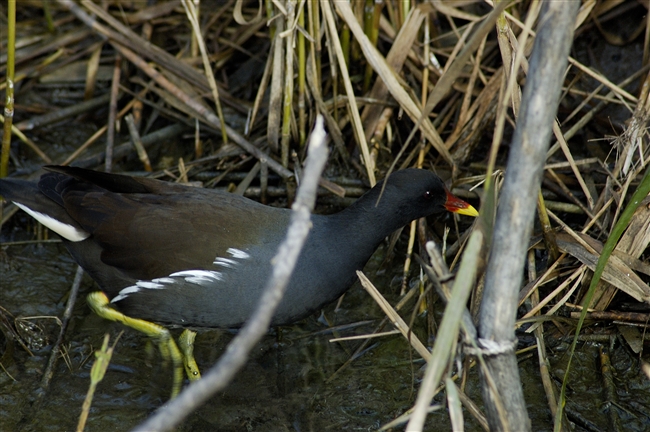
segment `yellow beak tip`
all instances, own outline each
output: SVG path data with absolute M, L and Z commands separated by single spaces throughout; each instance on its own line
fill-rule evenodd
M 456 208 L 455 213 L 468 216 L 477 217 L 479 216 L 479 212 L 472 206 L 470 205 L 466 208 L 461 209 L 457 209 Z

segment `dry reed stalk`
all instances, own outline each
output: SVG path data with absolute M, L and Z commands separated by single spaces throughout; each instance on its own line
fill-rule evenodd
M 120 91 L 134 97 L 120 102 L 116 121 L 142 103 L 151 128 L 157 118 L 174 122 L 176 134 L 188 124 L 193 129 L 194 156 L 184 156 L 184 168 L 168 166 L 166 173 L 181 178 L 214 166 L 221 170 L 209 183 L 221 181 L 228 173 L 241 172 L 240 191 L 251 184 L 253 173 L 261 171 L 259 192 L 271 197 L 268 168 L 287 178 L 298 170 L 306 132 L 317 113 L 323 114 L 335 150 L 329 165 L 345 173 L 352 167 L 371 182 L 392 167 L 422 166 L 452 176 L 452 185 L 477 184 L 501 168 L 511 125 L 517 121 L 520 88 L 524 83 L 530 46 L 536 35 L 534 2 L 516 3 L 498 16 L 496 36 L 491 16 L 471 2 L 451 3 L 435 0 L 429 3 L 387 2 L 364 10 L 365 2 L 268 1 L 266 11 L 262 2 L 223 1 L 213 11 L 201 4 L 200 14 L 190 3 L 171 1 L 147 7 L 140 4 L 103 8 L 95 2 L 59 0 L 51 5 L 52 23 L 62 33 L 50 34 L 44 21 L 41 32 L 18 22 L 16 84 L 30 86 L 54 70 L 82 60 L 87 72 L 80 80 L 85 98 L 106 105 L 99 68 L 114 61 L 112 48 L 135 55 L 123 60 L 156 78 L 146 82 L 143 74 L 122 79 Z M 615 78 L 587 61 L 577 47 L 567 72 L 562 97 L 565 104 L 554 126 L 555 142 L 546 155 L 545 178 L 537 205 L 545 243 L 535 243 L 547 261 L 537 262 L 541 276 L 522 288 L 520 299 L 534 298 L 525 321 L 539 313 L 553 318 L 563 306 L 582 301 L 578 280 L 590 278 L 587 268 L 600 254 L 598 241 L 606 238 L 650 158 L 647 129 L 650 21 L 638 20 L 628 35 L 612 31 L 608 24 L 634 9 L 636 3 L 584 1 L 576 19 L 576 38 L 592 32 L 615 46 L 628 43 L 644 33 L 642 67 Z M 621 239 L 605 276 L 598 289 L 592 308 L 606 310 L 620 289 L 642 299 L 646 294 L 638 282 L 645 265 L 640 258 L 648 245 L 647 209 L 641 207 Z M 97 112 L 97 105 L 77 105 L 69 111 L 46 106 L 19 106 L 18 129 L 24 130 L 21 138 L 44 162 L 91 163 L 102 156 L 77 160 L 106 130 L 103 125 L 75 151 L 51 157 L 50 149 L 29 139 L 32 134 L 42 133 L 44 126 L 84 111 Z M 607 154 L 608 142 L 595 142 L 604 154 L 593 153 L 583 145 L 589 136 L 601 137 L 613 128 L 618 152 Z M 261 72 L 252 84 L 232 84 L 244 69 L 233 66 L 244 57 Z M 610 107 L 630 110 L 629 121 L 613 120 L 611 126 L 600 111 Z M 415 249 L 415 224 L 411 226 L 403 283 L 408 282 L 411 254 Z M 157 45 L 165 32 L 179 35 L 166 50 Z M 466 234 L 448 247 L 456 260 Z M 416 145 L 405 139 L 412 128 L 420 131 Z M 226 134 L 246 151 L 221 143 Z M 544 339 L 542 324 L 534 324 L 538 344 Z M 133 150 L 118 146 L 115 151 L 116 160 Z M 480 297 L 480 282 L 473 295 L 473 306 Z M 0 55 L 0 73 L 5 70 L 6 57 Z M 250 112 L 248 126 L 237 118 Z M 643 76 L 638 91 L 629 85 Z M 413 291 L 405 290 L 407 297 L 417 297 Z M 297 150 L 298 159 L 292 159 L 291 150 Z M 256 50 L 263 42 L 269 49 Z M 24 10 L 35 7 L 25 1 Z M 219 128 L 223 137 L 213 138 Z M 154 175 L 165 176 L 162 168 Z

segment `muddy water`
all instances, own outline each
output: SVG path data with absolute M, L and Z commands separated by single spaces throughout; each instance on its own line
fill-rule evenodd
M 375 430 L 412 406 L 423 371 L 422 360 L 413 360 L 401 336 L 391 336 L 378 340 L 348 368 L 336 373 L 357 346 L 356 342 L 329 343 L 333 336 L 317 315 L 294 325 L 271 331 L 254 351 L 250 361 L 229 387 L 188 418 L 179 430 L 192 431 L 284 431 Z M 49 338 L 41 348 L 35 335 L 33 357 L 16 344 L 2 340 L 4 372 L 0 373 L 0 430 L 51 431 L 74 430 L 87 389 L 94 350 L 100 346 L 105 332 L 113 339 L 123 328 L 92 315 L 81 296 L 76 308 L 65 342 L 67 361 L 59 361 L 51 386 L 41 406 L 34 408 L 31 403 L 58 328 L 53 319 L 36 319 L 42 337 Z M 86 430 L 118 431 L 130 430 L 166 401 L 170 390 L 171 373 L 147 338 L 127 329 L 120 339 L 106 377 L 98 387 Z M 76 267 L 62 245 L 51 244 L 12 246 L 3 249 L 0 261 L 0 305 L 17 316 L 61 316 Z M 569 387 L 569 409 L 591 421 L 599 430 L 610 430 L 607 410 L 612 409 L 604 400 L 595 345 L 583 345 L 574 364 L 574 376 Z M 614 345 L 613 356 L 619 394 L 618 409 L 626 430 L 647 430 L 650 426 L 646 413 L 650 411 L 650 386 L 639 373 L 638 360 L 619 343 Z M 521 359 L 520 368 L 530 415 L 536 431 L 552 430 L 551 420 L 540 381 L 536 355 Z M 371 320 L 375 324 L 383 315 L 366 293 L 357 285 L 350 290 L 338 311 L 331 305 L 325 309 L 325 317 L 335 325 Z M 201 368 L 205 369 L 215 362 L 233 336 L 232 332 L 213 330 L 200 333 L 197 339 L 196 356 Z M 378 276 L 375 270 L 383 258 L 380 250 L 366 270 L 381 290 L 396 300 L 389 282 L 399 275 L 401 265 L 397 263 Z M 444 408 L 429 415 L 427 430 L 451 430 L 446 412 Z M 552 372 L 561 377 L 565 358 L 561 344 L 553 351 Z M 467 389 L 468 395 L 481 405 L 476 372 L 472 371 Z M 373 323 L 342 331 L 340 335 L 362 334 L 372 331 Z M 16 240 L 28 236 L 6 227 L 3 238 Z M 480 430 L 478 424 L 466 414 L 466 430 Z M 94 288 L 93 282 L 86 277 L 82 285 L 84 294 Z M 425 319 L 420 317 L 416 326 L 422 327 Z M 439 395 L 433 403 L 445 402 Z

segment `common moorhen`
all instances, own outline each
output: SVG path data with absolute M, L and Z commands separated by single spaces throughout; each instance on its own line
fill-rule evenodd
M 89 304 L 100 316 L 128 325 L 156 338 L 178 366 L 181 356 L 167 329 L 153 322 L 185 327 L 238 327 L 248 318 L 254 309 L 271 271 L 271 260 L 284 237 L 289 223 L 290 210 L 266 206 L 238 195 L 165 182 L 63 166 L 49 166 L 38 183 L 12 179 L 0 179 L 0 194 L 61 236 L 66 247 L 75 259 L 99 285 L 102 291 L 89 294 Z M 390 174 L 383 193 L 381 182 L 345 210 L 333 215 L 312 215 L 313 225 L 283 299 L 274 315 L 273 325 L 287 324 L 303 318 L 342 295 L 356 278 L 355 271 L 362 269 L 380 243 L 387 235 L 411 221 L 446 209 L 455 213 L 477 216 L 475 208 L 451 194 L 437 175 L 425 170 L 407 169 Z M 195 366 L 185 364 L 189 375 L 199 376 Z M 175 393 L 180 385 L 183 372 L 177 369 Z

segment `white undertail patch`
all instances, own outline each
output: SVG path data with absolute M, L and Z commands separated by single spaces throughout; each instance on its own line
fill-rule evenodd
M 77 242 L 87 239 L 91 234 L 83 230 L 62 222 L 47 215 L 33 210 L 24 205 L 14 201 L 14 204 L 30 215 L 40 223 L 69 241 Z

